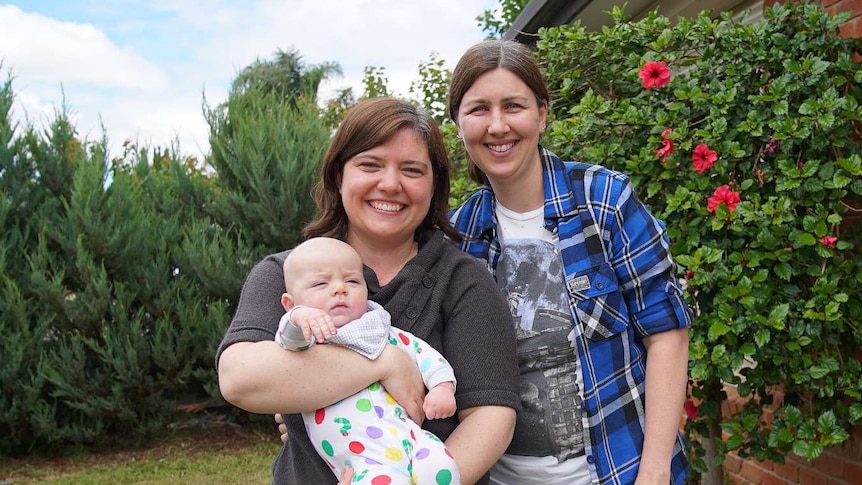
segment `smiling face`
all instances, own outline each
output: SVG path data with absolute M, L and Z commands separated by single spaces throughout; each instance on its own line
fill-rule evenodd
M 547 104 L 539 105 L 536 96 L 523 80 L 511 71 L 499 67 L 486 72 L 477 78 L 463 96 L 458 110 L 457 121 L 460 136 L 471 159 L 485 175 L 492 185 L 526 182 L 540 170 L 539 137 L 544 130 L 547 114 Z
M 454 240 L 459 240 L 459 235 L 448 220 L 449 176 L 450 166 L 445 142 L 434 118 L 426 111 L 402 99 L 387 97 L 365 99 L 350 108 L 335 133 L 323 161 L 321 179 L 314 192 L 315 201 L 320 217 L 306 226 L 302 233 L 307 237 L 325 236 L 345 240 L 356 235 L 349 235 L 351 222 L 345 206 L 342 185 L 346 179 L 348 190 L 353 182 L 351 172 L 355 174 L 356 164 L 347 168 L 347 164 L 363 153 L 373 153 L 382 147 L 391 145 L 400 131 L 415 132 L 418 143 L 411 137 L 412 144 L 424 153 L 416 156 L 415 161 L 430 162 L 430 177 L 432 184 L 427 212 L 424 219 L 417 227 L 413 239 L 418 240 L 427 230 L 440 229 Z M 398 244 L 403 242 L 377 238 L 375 246 Z M 362 221 L 357 221 L 356 227 L 361 227 Z
M 384 241 L 390 245 L 406 244 L 413 241 L 415 232 L 429 213 L 433 191 L 434 177 L 427 147 L 420 136 L 413 129 L 405 128 L 395 133 L 389 140 L 380 145 L 359 153 L 348 160 L 343 167 L 340 184 L 341 201 L 349 221 L 346 240 L 353 246 L 375 246 Z
M 353 248 L 339 240 L 326 238 L 313 238 L 300 245 L 289 254 L 284 263 L 285 284 L 287 292 L 281 297 L 286 310 L 298 304 L 323 310 L 331 317 L 337 328 L 360 317 L 366 310 L 368 293 L 363 274 L 363 265 L 360 257 Z

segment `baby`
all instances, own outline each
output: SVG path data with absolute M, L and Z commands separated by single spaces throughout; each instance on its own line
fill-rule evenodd
M 371 359 L 376 359 L 388 343 L 397 346 L 415 358 L 428 392 L 422 407 L 428 419 L 450 417 L 456 411 L 454 371 L 442 355 L 425 342 L 406 331 L 391 327 L 389 313 L 378 304 L 369 300 L 361 258 L 351 246 L 337 239 L 319 237 L 307 240 L 290 252 L 284 263 L 285 291 L 281 300 L 286 312 L 279 323 L 276 340 L 286 350 L 304 350 L 316 342 L 343 345 Z M 405 411 L 377 382 L 356 394 L 315 412 L 302 415 L 310 439 L 316 450 L 338 477 L 345 466 L 351 466 L 355 472 L 353 483 L 386 483 L 410 485 L 417 483 L 460 483 L 460 476 L 453 458 L 439 438 L 423 429 L 407 417 Z

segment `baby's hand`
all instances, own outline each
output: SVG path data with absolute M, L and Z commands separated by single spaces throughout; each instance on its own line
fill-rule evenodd
M 427 393 L 424 400 L 423 409 L 427 419 L 442 419 L 453 415 L 456 410 L 456 402 L 454 396 L 454 386 L 452 382 L 445 382 L 436 386 Z
M 322 343 L 336 334 L 337 330 L 331 317 L 323 311 L 315 308 L 301 306 L 294 309 L 290 316 L 290 322 L 295 326 L 301 330 L 306 341 L 310 341 L 312 334 L 317 341 Z

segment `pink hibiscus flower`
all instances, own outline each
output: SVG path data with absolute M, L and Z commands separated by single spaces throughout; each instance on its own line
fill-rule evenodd
M 838 240 L 838 238 L 834 236 L 825 236 L 820 239 L 820 242 L 830 249 L 834 249 Z
M 711 168 L 717 159 L 717 153 L 709 148 L 705 143 L 700 143 L 694 150 L 692 156 L 692 161 L 695 171 L 699 173 L 703 173 L 707 169 Z
M 724 184 L 716 189 L 712 197 L 708 198 L 708 212 L 714 212 L 719 205 L 724 204 L 727 206 L 731 213 L 735 211 L 738 203 L 741 201 L 739 193 L 731 190 L 728 185 Z
M 656 156 L 661 157 L 661 163 L 666 163 L 669 156 L 674 152 L 674 148 L 673 141 L 668 138 L 671 133 L 672 133 L 672 129 L 669 128 L 664 130 L 661 134 L 662 142 L 662 147 L 656 150 L 655 149 Z
M 670 82 L 671 72 L 664 61 L 648 61 L 639 72 L 639 76 L 642 80 L 642 84 L 645 89 L 660 88 L 669 84 Z

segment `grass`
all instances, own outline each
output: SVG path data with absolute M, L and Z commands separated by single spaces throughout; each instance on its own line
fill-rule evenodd
M 0 458 L 0 485 L 54 484 L 59 485 L 107 485 L 128 484 L 151 485 L 269 484 L 271 480 L 270 465 L 279 450 L 280 442 L 275 431 L 266 429 L 249 429 L 233 426 L 223 426 L 188 429 L 170 436 L 147 448 L 97 453 L 84 453 L 62 458 L 29 457 L 21 459 Z

